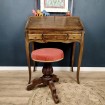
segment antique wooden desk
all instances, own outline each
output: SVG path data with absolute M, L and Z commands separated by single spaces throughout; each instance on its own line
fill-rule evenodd
M 84 30 L 83 26 L 79 17 L 60 16 L 57 16 L 39 17 L 31 16 L 33 17 L 29 17 L 29 18 L 26 25 L 25 29 L 26 35 L 25 33 L 25 37 L 26 53 L 28 66 L 29 72 L 29 84 L 31 80 L 31 68 L 30 59 L 29 44 L 32 43 L 37 42 L 41 43 L 54 42 L 73 43 L 72 50 L 72 59 L 71 63 L 72 61 L 71 67 L 72 65 L 72 70 L 73 72 L 74 57 L 75 47 L 75 43 L 78 42 L 79 42 L 79 54 L 78 58 L 77 75 L 77 83 L 80 83 L 79 80 L 80 64 L 81 66 L 82 57 L 84 42 Z

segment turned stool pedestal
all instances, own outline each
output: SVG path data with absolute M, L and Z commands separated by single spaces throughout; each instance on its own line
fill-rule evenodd
M 43 76 L 38 79 L 31 80 L 33 81 L 27 86 L 27 90 L 32 90 L 34 87 L 39 86 L 45 86 L 49 85 L 49 87 L 51 91 L 53 99 L 55 103 L 59 103 L 59 101 L 58 97 L 56 93 L 56 89 L 54 85 L 54 82 L 58 82 L 59 81 L 59 77 L 58 79 L 57 76 L 53 74 L 53 71 L 52 64 L 50 63 L 62 60 L 64 57 L 63 51 L 59 49 L 55 48 L 41 48 L 43 49 L 34 50 L 31 55 L 31 56 L 34 61 L 43 62 L 44 62 L 44 65 L 42 69 Z

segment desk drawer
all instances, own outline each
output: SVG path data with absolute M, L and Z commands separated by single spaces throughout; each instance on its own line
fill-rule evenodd
M 77 39 L 75 40 L 81 39 L 81 34 L 67 34 L 69 35 L 68 39 Z
M 43 34 L 42 37 L 43 39 L 48 40 L 65 40 L 69 37 L 68 36 L 67 34 Z
M 28 34 L 29 39 L 37 39 L 38 40 L 42 39 L 42 34 Z

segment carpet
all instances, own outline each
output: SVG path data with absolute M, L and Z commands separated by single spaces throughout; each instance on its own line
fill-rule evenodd
M 60 79 L 58 83 L 55 83 L 55 86 L 57 90 L 57 95 L 58 95 L 60 102 L 56 105 L 105 105 L 105 90 L 103 86 L 104 83 L 105 85 L 105 82 L 103 81 L 87 81 L 81 80 L 81 84 L 77 84 L 75 80 L 69 75 L 72 72 L 60 72 L 57 74 L 59 78 Z M 31 96 L 28 102 L 28 105 L 55 105 L 55 104 L 52 98 L 51 92 L 48 86 L 47 87 L 39 88 L 35 88 L 33 91 L 32 98 Z

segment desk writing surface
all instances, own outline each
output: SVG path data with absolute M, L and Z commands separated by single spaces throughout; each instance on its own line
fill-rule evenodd
M 54 30 L 64 30 L 68 31 L 69 30 L 70 31 L 75 30 L 79 31 L 80 30 L 84 30 L 84 29 L 79 17 L 75 17 L 63 16 L 51 16 L 37 17 L 33 16 L 31 17 L 30 17 L 28 21 L 26 27 L 26 31 L 27 29 L 30 30 L 34 30 L 32 29 L 37 30 L 37 29 L 40 30 L 44 30 L 48 29 L 51 30 L 49 29 Z

